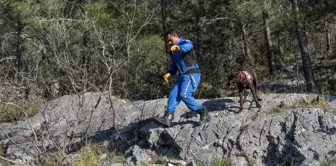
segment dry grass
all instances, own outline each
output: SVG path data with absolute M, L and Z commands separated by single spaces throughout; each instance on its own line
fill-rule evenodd
M 286 105 L 286 104 L 282 107 L 276 107 L 266 113 L 269 114 L 278 114 L 283 112 L 288 109 L 301 108 L 320 108 L 327 112 L 329 112 L 335 114 L 336 112 L 336 111 L 331 109 L 328 107 L 328 103 L 325 97 L 317 96 L 317 97 L 310 101 L 305 99 L 303 99 L 300 101 L 296 103 L 290 105 Z
M 76 166 L 88 166 L 86 165 L 95 166 L 99 166 L 101 163 L 101 161 L 99 161 L 99 156 L 94 150 L 92 146 L 93 145 L 88 144 L 88 145 L 81 149 L 79 153 L 79 158 L 77 158 L 76 162 Z
M 1 142 L 0 145 L 0 156 L 4 156 L 5 154 L 5 148 L 3 144 Z M 2 164 L 6 165 L 10 165 L 11 164 L 6 161 L 1 159 L 0 160 L 0 166 Z
M 30 117 L 38 113 L 42 102 L 38 101 L 32 101 L 18 100 L 20 101 L 6 102 L 0 102 L 0 122 L 11 122 L 26 119 L 24 118 Z
M 224 159 L 220 159 L 215 161 L 215 166 L 232 166 L 233 164 L 231 160 L 226 158 Z
M 163 160 L 163 156 L 161 155 L 156 155 L 150 154 L 151 161 L 148 163 L 152 165 L 153 164 L 166 165 L 167 163 L 167 162 Z
M 332 160 L 328 161 L 322 161 L 320 162 L 320 166 L 336 166 L 336 160 Z
M 123 154 L 120 153 L 116 151 L 109 151 L 103 144 L 99 143 L 90 143 L 92 144 L 88 144 L 83 148 L 82 148 L 78 154 L 79 154 L 79 158 L 77 158 L 76 165 L 77 166 L 84 166 L 88 165 L 93 166 L 98 166 L 102 164 L 102 160 L 99 159 L 99 158 L 102 154 L 106 154 L 107 156 L 105 160 L 110 162 L 111 163 L 123 163 L 125 159 L 124 158 Z
M 49 166 L 55 166 L 62 165 L 62 162 L 64 158 L 67 155 L 63 152 L 59 152 L 61 151 L 51 154 L 48 154 L 45 158 L 45 163 L 42 165 Z

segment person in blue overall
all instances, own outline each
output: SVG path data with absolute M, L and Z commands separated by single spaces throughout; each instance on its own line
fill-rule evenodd
M 200 71 L 199 66 L 196 62 L 196 58 L 194 54 L 193 45 L 191 41 L 180 38 L 176 30 L 171 29 L 167 31 L 167 37 L 168 41 L 171 46 L 169 51 L 171 52 L 172 59 L 172 63 L 168 71 L 164 76 L 164 81 L 168 82 L 169 77 L 178 73 L 178 76 L 175 84 L 169 95 L 168 104 L 167 108 L 163 117 L 158 117 L 155 119 L 162 124 L 166 126 L 170 127 L 174 117 L 174 113 L 181 100 L 182 100 L 191 111 L 197 112 L 200 116 L 200 120 L 199 124 L 204 124 L 210 121 L 210 117 L 205 107 L 201 104 L 197 102 L 193 96 L 193 93 L 196 91 L 199 84 L 201 75 Z

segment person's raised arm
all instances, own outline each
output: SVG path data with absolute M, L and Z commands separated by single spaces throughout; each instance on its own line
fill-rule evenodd
M 180 50 L 183 54 L 184 53 L 191 51 L 194 47 L 192 43 L 193 42 L 191 42 L 188 40 L 184 40 L 183 44 L 179 45 L 180 46 Z

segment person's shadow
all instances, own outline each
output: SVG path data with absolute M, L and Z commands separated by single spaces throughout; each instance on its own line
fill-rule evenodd
M 66 146 L 65 152 L 68 154 L 73 153 L 78 151 L 89 143 L 98 144 L 102 144 L 110 151 L 115 151 L 127 155 L 127 150 L 137 144 L 141 149 L 150 149 L 159 155 L 165 156 L 169 158 L 179 158 L 182 148 L 175 142 L 175 138 L 166 131 L 166 127 L 156 123 L 153 118 L 149 118 L 144 120 L 136 121 L 116 130 L 114 129 L 110 129 L 99 131 L 97 131 L 94 135 L 83 138 L 79 141 L 74 142 L 70 143 Z M 148 139 L 149 134 L 153 132 L 152 129 L 162 128 L 163 130 L 159 131 L 157 134 L 158 137 L 155 145 L 151 145 Z M 50 149 L 49 152 L 56 152 L 57 149 Z
M 231 99 L 217 99 L 213 100 L 206 101 L 202 104 L 208 109 L 209 112 L 222 111 L 226 109 L 228 109 L 228 107 L 227 103 L 230 103 L 235 102 Z
M 151 117 L 151 118 L 146 119 L 144 120 L 136 121 L 118 130 L 113 129 L 109 129 L 101 131 L 97 131 L 94 135 L 87 137 L 83 140 L 71 143 L 68 144 L 66 149 L 67 153 L 69 153 L 77 151 L 87 144 L 86 143 L 86 142 L 97 143 L 101 143 L 107 141 L 111 141 L 111 135 L 117 132 L 122 134 L 120 135 L 124 135 L 121 133 L 127 133 L 131 135 L 129 138 L 135 137 L 134 132 L 129 132 L 132 131 L 136 131 L 138 130 L 147 124 L 152 121 L 158 125 L 151 125 L 147 128 L 142 130 L 146 130 L 148 131 L 155 128 L 168 128 L 167 126 L 163 126 L 163 125 L 159 123 Z M 223 111 L 227 111 L 229 107 L 228 107 L 227 103 L 231 103 L 235 101 L 228 99 L 215 99 L 213 100 L 206 101 L 202 104 L 208 109 L 209 112 Z M 188 121 L 180 122 L 173 122 L 171 126 L 172 127 L 176 125 L 192 124 L 194 128 L 199 126 L 197 122 L 192 120 L 187 120 Z M 180 116 L 186 116 L 187 118 L 192 118 L 198 114 L 195 112 L 190 111 Z M 175 140 L 168 135 L 163 135 L 163 140 L 167 139 L 168 140 Z M 169 143 L 169 146 L 176 145 L 176 143 L 172 142 L 173 143 Z M 174 147 L 173 149 L 178 150 L 179 148 Z
M 227 109 L 229 108 L 227 104 L 228 103 L 230 103 L 235 102 L 231 99 L 216 99 L 212 100 L 204 101 L 203 106 L 205 106 L 209 112 L 223 111 L 226 110 L 232 112 L 232 110 L 231 109 Z M 188 119 L 192 118 L 197 115 L 197 112 L 190 111 L 181 115 L 181 117 Z

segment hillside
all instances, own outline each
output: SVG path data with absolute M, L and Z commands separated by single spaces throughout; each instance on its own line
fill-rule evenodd
M 112 108 L 107 94 L 87 93 L 81 96 L 68 95 L 49 102 L 42 106 L 40 113 L 29 119 L 13 123 L 1 123 L 0 141 L 3 145 L 4 157 L 18 163 L 26 163 L 41 165 L 50 163 L 51 158 L 53 162 L 73 165 L 83 160 L 83 155 L 87 155 L 83 149 L 96 147 L 97 162 L 101 165 L 110 165 L 115 162 L 127 165 L 140 165 L 167 164 L 184 165 L 188 164 L 199 165 L 212 165 L 221 162 L 239 166 L 248 165 L 268 165 L 285 164 L 318 165 L 322 162 L 335 160 L 336 120 L 334 113 L 336 106 L 336 98 L 330 97 L 326 100 L 316 95 L 298 94 L 262 94 L 262 109 L 258 109 L 248 102 L 244 106 L 244 112 L 238 113 L 238 99 L 234 97 L 215 99 L 204 99 L 198 100 L 208 107 L 213 120 L 206 125 L 198 126 L 197 122 L 199 117 L 189 113 L 184 104 L 180 105 L 175 115 L 174 124 L 172 128 L 164 128 L 152 121 L 151 117 L 162 115 L 167 99 L 131 102 L 112 97 Z M 114 159 L 117 153 L 120 157 L 119 161 Z

